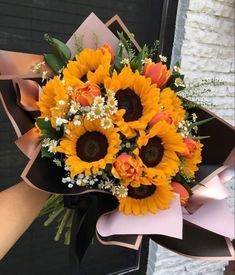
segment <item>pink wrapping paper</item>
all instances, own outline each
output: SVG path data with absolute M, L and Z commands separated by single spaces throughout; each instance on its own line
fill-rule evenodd
M 3 79 L 14 79 L 15 77 L 26 78 L 40 78 L 42 74 L 38 73 L 33 73 L 32 70 L 32 66 L 39 62 L 42 62 L 44 59 L 43 55 L 30 54 L 26 53 L 14 52 L 2 50 L 0 50 L 0 80 Z M 43 68 L 50 73 L 51 73 L 50 67 L 46 66 Z
M 188 221 L 203 228 L 211 231 L 220 235 L 222 235 L 231 239 L 235 238 L 234 223 L 234 219 L 233 215 L 229 209 L 229 208 L 225 198 L 221 200 L 213 200 L 209 201 L 201 206 L 196 212 L 192 214 L 188 214 L 184 213 L 183 218 Z
M 126 215 L 120 212 L 116 211 L 104 215 L 100 217 L 97 223 L 97 230 L 100 235 L 105 237 L 113 235 L 132 234 L 157 234 L 170 236 L 176 238 L 182 239 L 182 212 L 180 204 L 179 196 L 177 194 L 174 200 L 173 200 L 169 209 L 163 210 L 158 210 L 157 214 L 153 214 L 149 213 L 146 215 L 141 215 L 137 216 L 131 215 Z
M 80 38 L 82 38 L 83 46 L 85 48 L 89 48 L 96 49 L 96 48 L 101 46 L 106 42 L 107 42 L 115 49 L 116 49 L 119 43 L 118 39 L 105 25 L 94 13 L 91 13 L 75 32 L 71 37 L 66 44 L 70 49 L 72 58 L 74 57 L 76 50 L 76 41 L 75 37 Z

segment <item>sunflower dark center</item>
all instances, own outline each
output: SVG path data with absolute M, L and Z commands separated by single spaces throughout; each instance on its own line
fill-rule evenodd
M 76 145 L 76 149 L 77 155 L 80 159 L 84 161 L 89 162 L 97 161 L 105 157 L 106 153 L 107 155 L 108 143 L 107 138 L 102 134 L 98 132 L 94 131 L 95 132 L 87 132 L 78 138 Z
M 129 186 L 128 187 L 128 196 L 137 199 L 141 199 L 146 198 L 152 195 L 155 191 L 157 187 L 154 185 L 141 185 L 140 187 L 136 188 Z
M 139 97 L 135 92 L 129 89 L 124 89 L 126 90 L 121 90 L 116 93 L 115 98 L 117 99 L 118 103 L 118 109 L 125 109 L 126 111 L 125 115 L 124 113 L 124 118 L 125 122 L 135 121 L 139 119 L 142 115 L 143 109 L 140 98 Z
M 164 150 L 161 139 L 158 137 L 154 137 L 150 139 L 149 140 L 146 146 L 143 146 L 140 150 L 140 154 L 139 152 L 140 157 L 145 165 L 148 167 L 154 167 L 158 164 L 159 164 L 163 156 Z

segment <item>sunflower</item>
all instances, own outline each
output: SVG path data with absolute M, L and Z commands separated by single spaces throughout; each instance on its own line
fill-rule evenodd
M 194 178 L 195 176 L 195 172 L 199 169 L 197 165 L 202 161 L 201 153 L 203 145 L 198 140 L 196 143 L 196 149 L 194 153 L 189 157 L 185 157 L 181 158 L 181 164 L 180 173 L 188 178 Z
M 180 153 L 185 152 L 186 146 L 183 142 L 181 134 L 176 132 L 176 128 L 164 121 L 160 121 L 153 126 L 150 130 L 148 134 L 143 131 L 140 131 L 140 135 L 137 141 L 138 146 L 139 150 L 139 155 L 146 167 L 150 168 L 154 168 L 163 172 L 167 176 L 174 176 L 178 172 L 180 164 L 180 160 L 176 153 Z
M 97 50 L 93 50 L 89 48 L 86 48 L 80 53 L 76 57 L 76 61 L 69 61 L 67 68 L 64 69 L 63 72 L 65 83 L 74 88 L 81 86 L 84 82 L 89 81 L 98 84 L 102 83 L 105 77 L 109 74 L 109 70 L 111 62 L 111 55 L 108 50 L 102 50 L 98 48 Z
M 128 196 L 123 198 L 119 198 L 119 212 L 123 212 L 127 215 L 132 214 L 136 215 L 143 214 L 145 215 L 147 212 L 156 213 L 158 209 L 167 209 L 170 207 L 170 203 L 174 197 L 171 185 L 167 181 L 163 182 L 161 179 L 161 183 L 157 184 L 149 185 L 142 185 L 137 188 L 131 187 L 133 186 L 128 186 Z
M 70 134 L 62 138 L 60 145 L 56 148 L 57 152 L 60 152 L 65 154 L 67 158 L 65 162 L 69 169 L 72 177 L 79 174 L 83 172 L 87 175 L 89 175 L 92 173 L 97 173 L 100 169 L 104 169 L 107 164 L 112 164 L 115 160 L 115 156 L 118 152 L 121 142 L 117 129 L 113 127 L 105 130 L 100 126 L 100 121 L 98 120 L 92 121 L 84 120 L 81 125 L 74 125 L 71 121 L 66 128 L 70 130 Z
M 47 83 L 43 88 L 43 92 L 39 95 L 39 102 L 37 102 L 37 104 L 39 108 L 41 113 L 41 117 L 47 118 L 50 119 L 53 127 L 56 128 L 56 119 L 57 117 L 62 118 L 62 119 L 66 117 L 66 113 L 68 110 L 69 95 L 63 84 L 57 75 L 56 77 L 55 77 L 49 81 Z
M 168 87 L 168 88 L 163 89 L 163 90 L 160 95 L 160 99 L 159 104 L 157 108 L 157 111 L 162 112 L 166 112 L 171 116 L 175 123 L 178 123 L 183 121 L 185 116 L 185 111 L 182 105 L 181 99 L 175 94 L 175 92 Z
M 134 74 L 129 66 L 125 66 L 119 74 L 114 70 L 112 77 L 106 77 L 104 81 L 105 89 L 113 91 L 118 102 L 118 112 L 115 113 L 112 118 L 114 122 L 118 126 L 120 130 L 126 137 L 130 138 L 136 135 L 135 130 L 145 129 L 148 123 L 152 118 L 156 111 L 155 108 L 156 104 L 159 100 L 160 90 L 156 86 L 151 84 L 150 78 L 146 78 L 145 76 L 141 76 L 137 70 Z

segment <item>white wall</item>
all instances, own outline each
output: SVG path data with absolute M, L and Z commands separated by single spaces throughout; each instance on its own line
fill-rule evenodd
M 172 56 L 172 64 L 179 60 L 182 68 L 186 76 L 186 83 L 197 81 L 200 79 L 211 79 L 215 78 L 224 82 L 224 85 L 219 87 L 211 87 L 212 91 L 203 98 L 215 105 L 209 109 L 230 123 L 234 124 L 234 0 L 179 0 L 174 46 Z M 193 260 L 176 254 L 159 246 L 158 247 L 152 242 L 150 245 L 150 254 L 147 275 L 222 275 L 226 262 L 212 262 Z M 234 179 L 227 184 L 230 195 L 228 200 L 231 208 L 234 209 Z

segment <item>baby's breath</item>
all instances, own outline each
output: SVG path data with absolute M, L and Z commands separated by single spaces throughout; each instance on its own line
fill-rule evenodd
M 166 63 L 167 61 L 167 57 L 162 55 L 159 55 L 160 61 Z
M 54 154 L 56 153 L 56 147 L 58 143 L 58 141 L 53 139 L 47 138 L 46 138 L 43 140 L 42 147 L 47 148 L 48 152 Z
M 124 58 L 119 62 L 124 65 L 128 65 L 130 62 L 129 58 Z
M 185 86 L 184 82 L 182 78 L 179 77 L 175 79 L 175 83 L 174 83 L 176 87 L 185 87 Z

